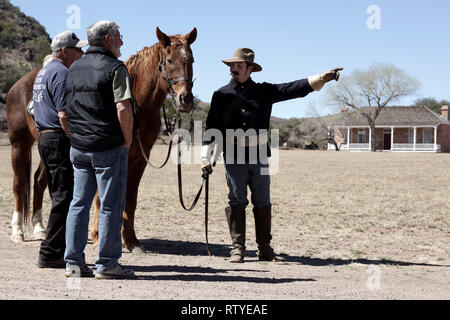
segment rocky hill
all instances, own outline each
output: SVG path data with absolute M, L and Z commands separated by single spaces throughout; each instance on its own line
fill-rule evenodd
M 44 27 L 37 21 L 21 12 L 19 8 L 13 5 L 7 0 L 0 0 L 0 117 L 4 118 L 4 111 L 7 93 L 12 85 L 23 75 L 27 72 L 40 65 L 44 57 L 51 52 L 50 46 L 51 40 Z

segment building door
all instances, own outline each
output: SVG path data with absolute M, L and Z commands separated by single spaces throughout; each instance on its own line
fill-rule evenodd
M 384 133 L 384 150 L 391 150 L 391 133 Z

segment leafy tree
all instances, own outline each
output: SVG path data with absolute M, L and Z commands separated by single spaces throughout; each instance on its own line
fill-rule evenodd
M 181 124 L 181 128 L 191 131 L 193 130 L 194 121 L 202 121 L 202 127 L 205 128 L 206 119 L 209 109 L 209 105 L 202 102 L 199 98 L 194 97 L 194 104 L 191 112 L 186 114 L 187 113 L 181 113 L 180 116 L 182 121 Z M 165 100 L 164 105 L 166 110 L 167 120 L 170 122 L 172 122 L 176 113 L 176 110 L 170 97 Z M 160 113 L 162 120 L 164 116 L 162 107 Z M 167 132 L 164 133 L 167 134 Z
M 0 78 L 0 93 L 4 92 L 6 94 L 13 85 L 22 75 L 22 73 L 14 69 L 5 69 L 7 70 L 2 70 Z
M 276 129 L 279 130 L 279 134 L 280 144 L 288 143 L 292 146 L 300 146 L 299 138 L 301 138 L 304 134 L 300 129 L 301 119 L 291 118 L 287 120 L 280 123 L 279 122 L 271 121 L 270 130 Z M 269 131 L 269 136 L 271 135 Z
M 417 106 L 425 106 L 432 110 L 433 111 L 439 114 L 441 114 L 441 107 L 445 105 L 450 106 L 450 101 L 444 99 L 439 101 L 436 99 L 432 97 L 428 97 L 426 98 L 422 98 L 415 100 L 414 105 Z

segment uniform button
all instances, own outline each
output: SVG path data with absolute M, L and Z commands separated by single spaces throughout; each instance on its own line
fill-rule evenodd
M 242 112 L 245 112 L 247 110 L 243 109 L 242 108 Z
M 243 126 L 246 126 L 246 123 L 244 121 Z

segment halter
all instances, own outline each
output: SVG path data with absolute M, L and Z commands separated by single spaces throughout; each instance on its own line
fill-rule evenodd
M 187 69 L 187 64 L 185 64 L 184 72 L 185 76 L 170 79 L 167 74 L 164 56 L 163 55 L 162 50 L 160 50 L 159 53 L 159 58 L 158 67 L 163 76 L 163 79 L 167 82 L 168 90 L 169 93 L 173 102 L 172 104 L 175 109 L 176 109 L 178 114 L 180 112 L 176 105 L 175 92 L 172 86 L 179 82 L 184 81 L 189 84 L 193 85 L 193 82 L 192 77 L 187 77 L 186 75 L 188 74 Z M 173 44 L 172 42 L 171 45 Z

